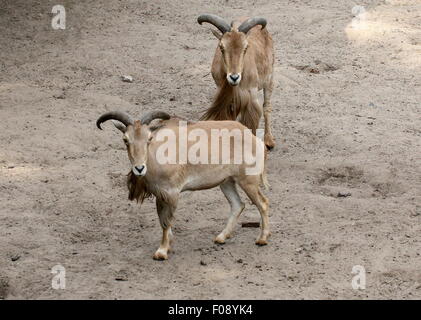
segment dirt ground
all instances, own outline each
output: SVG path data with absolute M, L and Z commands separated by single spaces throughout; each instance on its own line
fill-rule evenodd
M 215 1 L 63 0 L 67 15 L 66 30 L 52 30 L 51 23 L 53 1 L 1 0 L 0 9 L 0 299 L 358 299 L 362 298 L 421 299 L 421 172 L 420 168 L 421 34 L 421 0 L 360 1 L 338 0 L 219 0 Z M 116 109 L 139 115 L 148 110 L 159 109 L 190 119 L 198 119 L 209 105 L 215 91 L 215 85 L 209 72 L 216 41 L 206 26 L 199 26 L 196 21 L 198 15 L 206 12 L 218 14 L 226 18 L 257 15 L 266 17 L 276 48 L 273 124 L 277 147 L 269 153 L 268 170 L 272 237 L 267 247 L 257 247 L 254 242 L 259 230 L 238 225 L 234 237 L 223 246 L 214 245 L 212 240 L 224 227 L 230 208 L 219 189 L 183 194 L 176 214 L 175 229 L 175 251 L 167 262 L 151 260 L 161 236 L 153 198 L 141 205 L 128 202 L 125 178 L 130 166 L 121 136 L 107 123 L 103 132 L 95 128 L 95 121 L 102 112 Z M 66 268 L 66 290 L 53 290 L 51 268 L 59 264 Z M 355 265 L 364 266 L 366 273 L 366 290 L 354 290 L 351 285 Z M 258 221 L 258 211 L 248 202 L 240 221 Z M 353 17 L 352 8 L 357 5 L 365 6 L 366 14 L 361 19 Z M 121 82 L 121 75 L 132 75 L 133 83 Z

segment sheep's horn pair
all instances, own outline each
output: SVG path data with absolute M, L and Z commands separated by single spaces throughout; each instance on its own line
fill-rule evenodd
M 108 112 L 104 114 L 99 117 L 96 123 L 97 127 L 102 130 L 101 125 L 104 122 L 108 120 L 116 120 L 124 124 L 126 127 L 134 124 L 134 119 L 128 114 L 124 112 L 118 111 L 111 111 L 113 112 Z M 151 111 L 142 116 L 140 120 L 142 124 L 148 125 L 152 120 L 157 119 L 161 119 L 166 120 L 170 119 L 170 115 L 164 112 L 160 111 Z
M 219 29 L 223 34 L 231 30 L 230 25 L 222 18 L 218 16 L 211 14 L 203 14 L 198 17 L 198 23 L 201 24 L 204 22 L 210 23 Z M 250 29 L 257 25 L 261 25 L 262 29 L 266 27 L 267 22 L 265 18 L 259 17 L 253 17 L 255 18 L 250 18 L 245 21 L 239 26 L 238 31 L 246 34 Z

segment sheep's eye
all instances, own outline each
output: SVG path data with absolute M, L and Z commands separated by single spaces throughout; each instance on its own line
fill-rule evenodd
M 127 147 L 129 144 L 129 142 L 127 138 L 123 138 L 123 140 Z
M 224 52 L 224 48 L 221 44 L 220 47 L 221 52 Z

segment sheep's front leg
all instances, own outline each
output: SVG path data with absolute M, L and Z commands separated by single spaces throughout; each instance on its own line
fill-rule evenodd
M 256 135 L 256 131 L 259 127 L 259 123 L 263 110 L 262 106 L 259 101 L 258 96 L 258 88 L 256 87 L 249 90 L 250 99 L 250 103 L 246 107 L 245 109 L 241 111 L 241 116 L 237 120 L 250 129 L 254 135 Z
M 271 114 L 272 110 L 271 99 L 273 88 L 273 75 L 271 75 L 271 79 L 267 85 L 264 89 L 264 99 L 263 108 L 265 127 L 264 142 L 266 146 L 269 150 L 275 147 L 275 142 L 271 129 Z
M 172 205 L 159 199 L 158 198 L 156 202 L 158 214 L 161 226 L 163 230 L 162 240 L 160 246 L 153 256 L 155 260 L 168 260 L 168 254 L 172 240 L 173 235 L 172 234 L 171 226 L 173 218 L 173 214 L 176 208 L 176 207 L 173 203 Z

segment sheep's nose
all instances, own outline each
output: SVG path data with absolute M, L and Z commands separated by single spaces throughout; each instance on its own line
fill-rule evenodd
M 140 173 L 138 174 L 142 174 L 143 169 L 144 171 L 145 166 L 143 165 L 139 166 L 135 166 L 135 169 Z
M 233 82 L 235 82 L 239 79 L 240 75 L 238 74 L 231 74 L 230 77 Z

